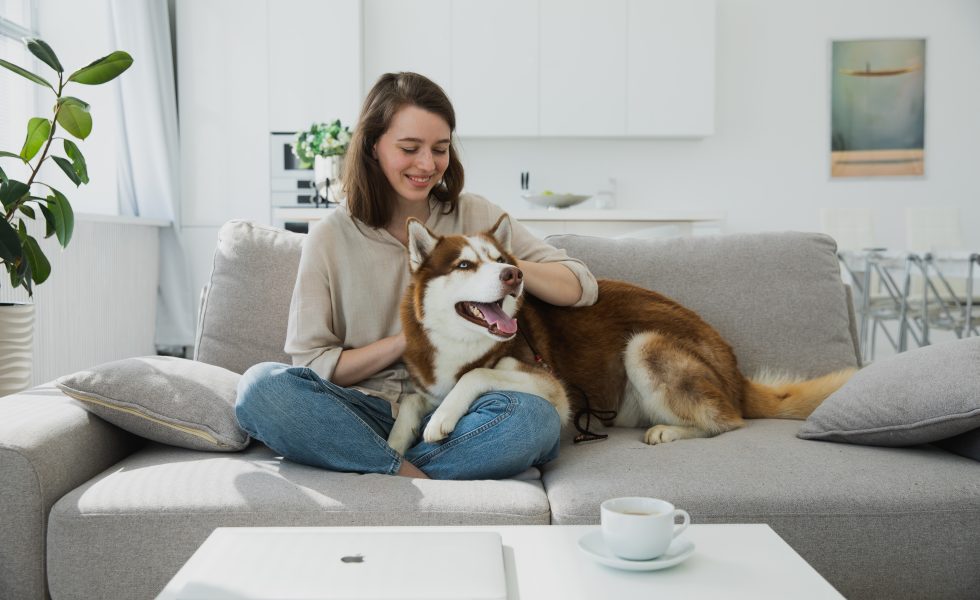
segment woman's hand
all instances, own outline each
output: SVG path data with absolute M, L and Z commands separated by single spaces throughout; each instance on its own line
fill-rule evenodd
M 558 306 L 572 306 L 581 299 L 583 291 L 579 280 L 571 270 L 561 263 L 538 263 L 518 260 L 517 265 L 525 275 L 524 280 L 526 288 L 533 295 L 551 304 Z
M 393 336 L 387 337 L 360 348 L 343 350 L 341 354 L 331 379 L 333 383 L 345 387 L 355 384 L 368 378 L 400 359 L 404 353 L 406 346 L 406 340 L 403 332 Z

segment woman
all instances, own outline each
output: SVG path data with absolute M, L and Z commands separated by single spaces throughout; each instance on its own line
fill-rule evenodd
M 447 439 L 436 445 L 420 441 L 402 457 L 387 444 L 399 400 L 415 392 L 401 358 L 406 345 L 398 317 L 399 301 L 409 281 L 406 220 L 414 216 L 439 235 L 476 233 L 490 228 L 503 211 L 480 197 L 462 194 L 463 170 L 452 141 L 456 115 L 441 87 L 415 73 L 384 74 L 367 95 L 348 151 L 344 179 L 347 205 L 311 228 L 303 249 L 291 305 L 285 351 L 293 357 L 293 366 L 265 362 L 248 369 L 239 384 L 236 414 L 243 429 L 288 459 L 332 470 L 449 479 L 505 478 L 557 457 L 560 426 L 556 410 L 541 397 L 516 392 L 492 392 L 478 398 Z M 582 263 L 538 240 L 515 222 L 512 249 L 524 274 L 526 291 L 557 305 L 587 305 L 596 301 L 596 281 Z

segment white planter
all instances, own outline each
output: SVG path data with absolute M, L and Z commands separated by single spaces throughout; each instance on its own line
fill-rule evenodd
M 0 397 L 22 391 L 31 386 L 33 338 L 34 304 L 0 304 Z

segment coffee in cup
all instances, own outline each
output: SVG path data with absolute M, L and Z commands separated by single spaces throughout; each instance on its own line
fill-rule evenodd
M 650 560 L 662 555 L 666 552 L 673 539 L 686 529 L 690 523 L 690 517 L 687 512 L 664 500 L 645 497 L 621 497 L 604 501 L 600 506 L 602 534 L 606 547 L 617 557 L 629 560 Z M 675 526 L 675 518 L 678 514 L 684 519 L 682 524 Z

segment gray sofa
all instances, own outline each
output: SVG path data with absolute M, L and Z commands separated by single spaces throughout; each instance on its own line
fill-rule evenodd
M 652 447 L 641 444 L 641 430 L 611 430 L 608 440 L 575 446 L 567 438 L 557 461 L 509 481 L 420 481 L 394 477 L 327 472 L 283 461 L 258 442 L 237 453 L 208 453 L 145 442 L 90 414 L 50 384 L 0 400 L 0 599 L 152 598 L 216 526 L 546 524 L 598 523 L 600 500 L 617 495 L 649 495 L 665 498 L 688 510 L 694 523 L 767 523 L 848 598 L 970 598 L 980 594 L 977 544 L 980 540 L 980 470 L 976 462 L 927 446 L 898 449 L 798 440 L 799 421 L 759 420 L 717 438 L 688 440 Z M 657 240 L 614 240 L 573 236 L 553 236 L 549 241 L 588 263 L 598 277 L 625 279 L 666 293 L 698 311 L 731 341 L 747 374 L 764 367 L 810 376 L 858 364 L 854 319 L 847 288 L 841 284 L 833 240 L 818 234 L 780 233 Z M 201 310 L 196 359 L 239 372 L 260 361 L 289 361 L 282 351 L 290 293 L 303 235 L 234 221 L 222 229 L 209 288 Z

